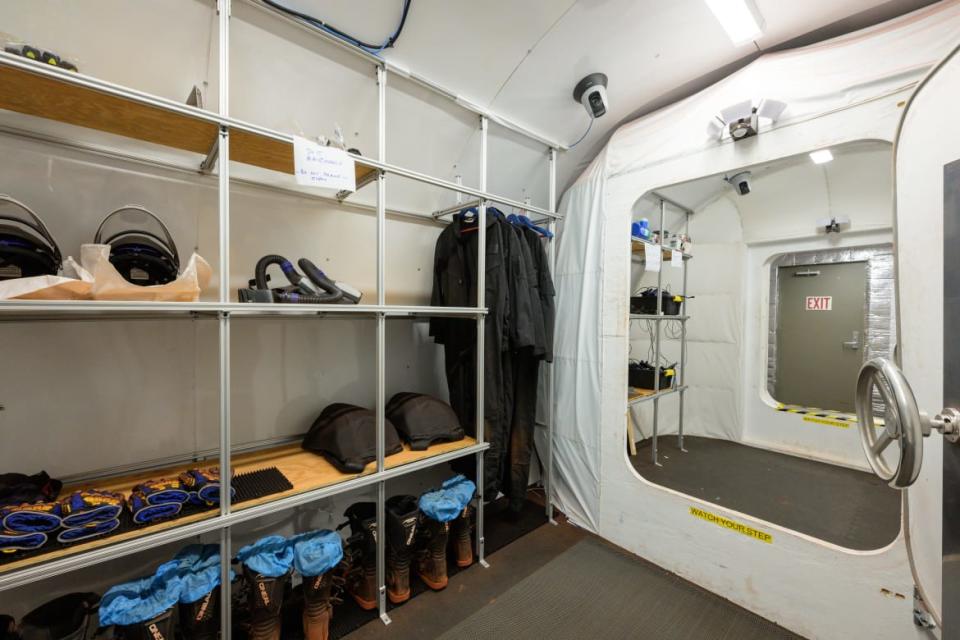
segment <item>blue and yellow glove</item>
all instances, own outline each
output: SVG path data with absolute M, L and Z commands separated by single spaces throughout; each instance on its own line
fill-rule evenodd
M 19 533 L 0 529 L 0 553 L 13 553 L 18 551 L 35 550 L 43 546 L 47 541 L 47 535 L 41 532 L 29 533 Z
M 211 506 L 219 505 L 220 499 L 221 480 L 218 466 L 205 469 L 191 469 L 181 474 L 179 478 L 181 485 L 189 492 L 191 504 Z M 235 495 L 235 491 L 231 486 L 231 496 Z
M 167 478 L 163 479 L 151 480 L 137 485 L 133 488 L 133 492 L 142 495 L 147 502 L 152 505 L 156 505 L 172 503 L 182 504 L 187 501 L 190 497 L 189 491 L 183 487 L 179 478 Z
M 58 529 L 61 525 L 61 505 L 56 502 L 40 502 L 31 504 L 23 504 L 16 506 L 7 506 L 0 508 L 0 528 L 19 533 L 46 533 Z
M 167 502 L 155 504 L 151 503 L 148 497 L 134 490 L 127 502 L 133 517 L 134 522 L 141 525 L 150 524 L 175 517 L 179 514 L 182 508 L 182 503 L 178 502 Z
M 119 527 L 120 523 L 119 519 L 114 519 L 105 521 L 92 522 L 82 526 L 66 528 L 61 531 L 57 537 L 57 540 L 62 543 L 72 543 L 86 540 L 105 535 L 113 531 Z
M 99 490 L 81 490 L 73 493 L 61 502 L 62 525 L 66 528 L 73 528 L 82 527 L 92 523 L 104 522 L 117 519 L 123 510 L 124 499 L 122 494 L 115 492 Z

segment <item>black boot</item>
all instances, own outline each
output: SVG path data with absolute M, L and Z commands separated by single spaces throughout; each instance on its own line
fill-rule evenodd
M 119 632 L 125 640 L 174 640 L 173 607 L 150 620 L 134 625 L 128 625 L 119 627 Z
M 97 614 L 100 598 L 96 593 L 70 593 L 48 602 L 25 615 L 22 620 L 19 636 L 13 635 L 28 640 L 90 640 L 96 632 L 99 620 Z M 6 630 L 0 624 L 0 637 L 5 637 L 2 633 Z
M 281 631 L 281 612 L 285 589 L 290 573 L 276 578 L 266 577 L 251 570 L 244 565 L 244 575 L 250 588 L 248 601 L 251 621 L 249 640 L 279 640 Z
M 330 570 L 321 575 L 310 577 L 304 576 L 302 585 L 304 601 L 303 626 L 305 640 L 329 640 L 329 624 L 332 617 L 332 589 L 335 578 Z
M 451 524 L 451 536 L 453 540 L 456 562 L 457 566 L 461 568 L 469 567 L 473 562 L 473 547 L 471 535 L 471 507 L 467 506 L 460 515 Z
M 417 571 L 421 579 L 433 590 L 441 590 L 445 588 L 448 582 L 446 558 L 446 552 L 449 533 L 449 523 L 436 521 L 421 513 L 418 524 L 418 540 L 417 549 L 418 564 Z
M 188 604 L 181 603 L 178 605 L 179 611 L 179 628 L 185 640 L 216 640 L 220 633 L 220 587 L 218 586 L 198 601 Z
M 376 504 L 371 502 L 361 502 L 351 506 L 344 512 L 349 521 L 352 536 L 348 543 L 351 569 L 347 584 L 347 590 L 361 608 L 368 610 L 376 609 L 378 604 L 376 523 Z
M 411 495 L 393 496 L 387 500 L 385 513 L 386 521 L 387 554 L 386 558 L 387 570 L 386 582 L 388 597 L 392 603 L 397 604 L 407 601 L 410 597 L 410 567 L 418 520 L 418 507 L 417 498 Z

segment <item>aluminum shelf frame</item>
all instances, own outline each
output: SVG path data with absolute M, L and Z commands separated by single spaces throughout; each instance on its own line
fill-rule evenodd
M 659 405 L 661 398 L 675 394 L 679 394 L 678 431 L 678 444 L 681 452 L 687 452 L 684 448 L 684 404 L 687 387 L 685 383 L 687 358 L 687 322 L 690 317 L 686 314 L 687 306 L 688 262 L 693 256 L 682 252 L 682 292 L 681 315 L 663 315 L 663 295 L 657 295 L 657 308 L 655 314 L 629 314 L 629 320 L 648 321 L 655 322 L 652 338 L 654 343 L 654 367 L 660 367 L 663 322 L 671 321 L 680 323 L 681 333 L 680 337 L 681 353 L 679 368 L 679 381 L 675 387 L 665 391 L 660 389 L 660 375 L 654 375 L 654 388 L 652 394 L 627 399 L 627 411 L 638 405 L 649 401 L 653 401 L 653 413 L 651 443 L 651 456 L 655 465 L 660 466 L 658 459 Z M 662 235 L 665 228 L 666 206 L 671 206 L 680 210 L 684 215 L 685 234 L 689 235 L 689 224 L 692 211 L 678 203 L 653 192 L 653 196 L 660 201 L 659 228 Z M 637 246 L 651 247 L 666 254 L 671 253 L 671 249 L 640 238 L 632 237 L 632 253 L 636 254 Z M 663 284 L 663 264 L 657 273 L 657 291 L 661 292 Z M 633 429 L 632 425 L 628 420 L 627 429 Z
M 219 531 L 222 581 L 229 581 L 232 526 L 277 512 L 370 486 L 377 486 L 379 608 L 382 621 L 390 623 L 386 614 L 383 519 L 386 481 L 460 458 L 476 456 L 478 478 L 483 478 L 484 454 L 490 447 L 484 439 L 483 403 L 478 403 L 475 445 L 389 469 L 385 468 L 384 433 L 386 321 L 393 318 L 442 316 L 472 318 L 476 321 L 478 350 L 482 351 L 486 316 L 485 293 L 486 202 L 492 202 L 545 217 L 548 229 L 556 234 L 556 222 L 564 217 L 556 212 L 557 151 L 566 148 L 465 100 L 424 79 L 373 56 L 378 88 L 378 159 L 349 154 L 358 165 L 375 171 L 359 184 L 377 183 L 377 304 L 367 305 L 295 305 L 243 304 L 230 301 L 230 189 L 232 184 L 252 185 L 279 192 L 288 189 L 249 178 L 231 179 L 229 162 L 219 162 L 219 171 L 212 178 L 218 181 L 219 300 L 212 302 L 179 303 L 80 301 L 0 301 L 0 321 L 158 318 L 163 317 L 211 317 L 218 321 L 219 445 L 217 449 L 222 476 L 231 476 L 231 413 L 230 329 L 232 317 L 371 317 L 377 320 L 377 449 L 376 472 L 245 509 L 234 509 L 228 500 L 209 518 L 0 575 L 0 592 L 203 534 Z M 386 304 L 384 282 L 387 213 L 385 187 L 387 173 L 475 198 L 479 203 L 479 230 L 478 299 L 476 307 L 456 308 Z M 388 72 L 394 72 L 451 99 L 453 103 L 478 115 L 480 135 L 480 189 L 475 189 L 386 162 L 385 109 Z M 213 157 L 230 158 L 231 134 L 249 134 L 291 145 L 295 136 L 232 118 L 229 113 L 230 0 L 217 0 L 219 43 L 219 112 L 208 111 L 99 79 L 46 66 L 0 51 L 0 69 L 13 68 L 74 88 L 78 87 L 188 118 L 215 128 L 214 142 L 196 169 L 211 169 Z M 544 145 L 549 166 L 549 210 L 487 192 L 487 131 L 490 120 Z M 53 137 L 38 132 L 0 127 L 3 132 L 97 155 L 183 172 L 191 168 L 139 154 L 116 151 L 94 144 Z M 555 378 L 552 364 L 546 364 L 544 377 L 549 396 L 544 424 L 547 430 L 546 515 L 553 522 L 552 492 Z M 229 590 L 221 590 L 221 639 L 231 639 L 231 603 Z M 483 508 L 478 508 L 476 548 L 478 562 L 486 567 Z M 477 397 L 484 398 L 483 358 L 477 358 Z M 556 272 L 556 243 L 550 242 L 547 249 L 551 274 Z M 483 482 L 479 482 L 477 502 L 483 504 Z M 267 9 L 255 0 L 241 1 Z M 315 35 L 326 37 L 321 31 L 309 28 Z M 430 215 L 400 214 L 428 219 Z M 84 128 L 84 124 L 68 123 L 72 127 Z M 196 155 L 184 149 L 185 158 Z

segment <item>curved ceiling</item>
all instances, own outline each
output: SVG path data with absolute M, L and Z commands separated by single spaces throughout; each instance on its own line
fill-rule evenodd
M 813 42 L 880 22 L 929 4 L 932 0 L 806 0 L 802 2 L 755 0 L 767 24 L 762 39 L 735 48 L 703 0 L 484 0 L 413 0 L 406 27 L 395 47 L 384 52 L 386 58 L 456 92 L 466 98 L 560 142 L 571 143 L 582 135 L 590 120 L 571 96 L 573 86 L 586 74 L 600 70 L 609 76 L 610 109 L 579 146 L 560 155 L 558 183 L 563 188 L 596 155 L 616 126 L 701 89 L 755 58 L 761 51 Z M 324 19 L 343 30 L 371 42 L 381 41 L 396 27 L 402 2 L 397 0 L 385 11 L 383 0 L 285 0 L 290 6 Z

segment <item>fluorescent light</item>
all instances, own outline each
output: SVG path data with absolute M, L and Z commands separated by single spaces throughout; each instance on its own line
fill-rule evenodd
M 809 154 L 811 159 L 814 163 L 819 165 L 831 162 L 834 158 L 832 152 L 828 149 L 824 149 L 813 152 Z
M 704 0 L 736 47 L 754 41 L 763 35 L 764 21 L 762 16 L 752 0 Z

